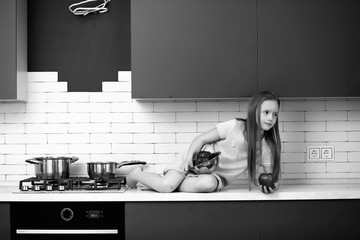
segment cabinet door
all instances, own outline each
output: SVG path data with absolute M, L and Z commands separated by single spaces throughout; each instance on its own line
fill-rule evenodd
M 10 204 L 8 203 L 0 203 L 0 235 L 2 240 L 10 240 Z
M 287 239 L 298 240 L 341 239 L 353 239 L 353 236 L 359 236 L 360 233 L 359 224 L 360 207 L 359 200 L 322 200 L 318 201 L 277 201 L 261 202 L 261 240 L 272 240 Z
M 15 56 L 16 50 L 16 1 L 12 0 L 4 0 L 0 9 L 0 27 L 1 31 L 0 40 L 0 85 L 0 99 L 7 99 L 16 97 L 16 54 Z
M 250 97 L 257 89 L 257 54 L 256 31 L 256 0 L 250 0 L 146 0 L 131 0 L 131 43 L 132 65 L 132 97 L 142 99 L 187 98 L 229 98 Z
M 1 31 L 0 38 L 0 100 L 26 100 L 27 96 L 27 0 L 2 0 L 0 10 L 0 29 Z
M 326 97 L 349 96 L 360 96 L 360 27 L 360 15 L 358 11 L 360 7 L 360 1 L 354 0 L 335 0 L 331 1 L 321 0 L 258 0 L 258 27 L 259 73 L 258 78 L 260 90 L 271 90 L 283 97 Z
M 208 240 L 231 239 L 259 239 L 259 203 L 255 202 L 150 202 L 125 203 L 125 227 L 127 240 L 155 239 L 159 240 L 166 239 L 178 240 L 191 239 Z

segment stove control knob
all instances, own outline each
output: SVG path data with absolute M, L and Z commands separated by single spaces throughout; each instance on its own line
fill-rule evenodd
M 72 219 L 74 215 L 74 213 L 72 209 L 68 208 L 64 208 L 63 210 L 62 208 L 61 214 L 60 212 L 61 217 L 64 221 L 68 221 L 72 220 Z
M 52 191 L 53 189 L 52 185 L 47 185 L 46 187 L 46 191 Z
M 29 187 L 26 185 L 22 185 L 21 188 L 22 191 L 28 191 Z
M 59 185 L 58 190 L 60 191 L 64 191 L 65 190 L 65 186 L 63 185 Z
M 40 185 L 34 185 L 34 190 L 36 191 L 40 191 L 41 188 Z

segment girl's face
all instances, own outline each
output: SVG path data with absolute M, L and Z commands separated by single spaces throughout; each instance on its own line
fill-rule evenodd
M 278 102 L 274 100 L 267 100 L 263 102 L 261 106 L 260 117 L 260 126 L 263 131 L 267 131 L 271 129 L 275 124 L 277 120 L 278 116 L 279 109 Z

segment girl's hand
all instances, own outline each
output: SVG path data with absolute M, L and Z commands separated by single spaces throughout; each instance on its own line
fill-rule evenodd
M 266 194 L 272 193 L 276 190 L 277 190 L 279 186 L 278 182 L 275 182 L 275 179 L 273 174 L 271 173 L 261 173 L 259 177 L 259 187 L 262 192 Z
M 181 169 L 183 172 L 187 172 L 189 171 L 189 167 L 192 167 L 193 166 L 193 162 L 192 160 L 188 161 L 190 160 L 184 160 L 181 165 Z
M 269 194 L 275 192 L 279 187 L 280 186 L 278 182 L 275 182 L 274 185 L 274 187 L 271 187 L 259 184 L 259 188 L 261 192 L 265 194 Z

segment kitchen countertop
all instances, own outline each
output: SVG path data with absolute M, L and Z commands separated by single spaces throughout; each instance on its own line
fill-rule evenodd
M 154 191 L 148 190 L 128 189 L 124 192 L 108 191 L 102 191 L 90 192 L 78 191 L 72 192 L 68 191 L 55 193 L 53 192 L 37 192 L 29 191 L 24 193 L 19 191 L 17 187 L 4 186 L 0 187 L 0 202 L 11 202 L 34 201 L 38 202 L 73 201 L 87 202 L 94 201 L 101 201 L 108 202 L 112 201 L 127 202 L 160 201 L 256 201 L 279 200 L 310 200 L 333 199 L 360 199 L 360 184 L 348 184 L 346 185 L 282 185 L 280 189 L 276 192 L 271 194 L 263 194 L 258 189 L 248 190 L 247 186 L 229 186 L 219 192 L 209 193 L 185 193 L 181 192 L 167 193 L 158 193 Z

